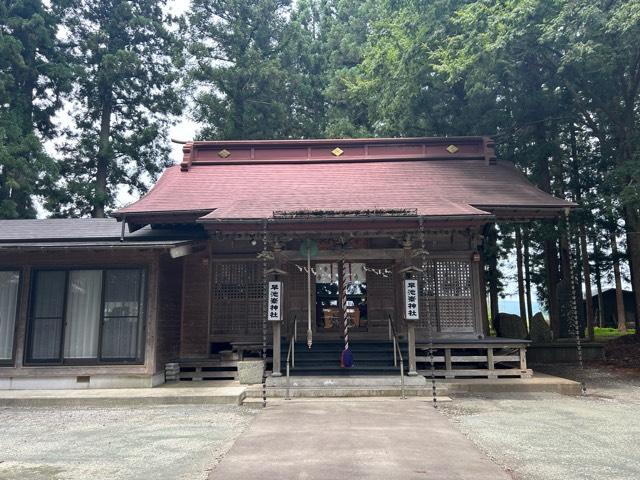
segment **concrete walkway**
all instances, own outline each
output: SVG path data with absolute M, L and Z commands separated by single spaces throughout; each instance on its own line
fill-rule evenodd
M 323 401 L 311 400 L 296 400 L 273 403 L 260 413 L 247 430 L 241 435 L 227 455 L 209 476 L 209 480 L 320 479 L 359 479 L 500 480 L 512 479 L 509 475 L 485 456 L 438 411 L 434 410 L 429 401 L 415 398 L 406 400 L 395 399 Z

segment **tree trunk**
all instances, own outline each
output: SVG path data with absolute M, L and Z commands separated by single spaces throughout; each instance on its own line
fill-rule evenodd
M 553 238 L 546 238 L 543 245 L 547 285 L 550 324 L 554 339 L 560 338 L 560 314 L 558 294 L 558 260 L 557 237 Z M 535 166 L 536 173 L 539 179 L 539 185 L 542 190 L 552 195 L 551 174 L 549 159 L 553 154 L 552 142 L 548 142 L 545 126 L 542 122 L 538 122 L 535 127 L 536 142 L 541 146 L 549 150 L 548 154 L 541 155 Z M 553 234 L 557 230 L 553 227 Z
M 579 225 L 580 246 L 582 257 L 583 272 L 585 291 L 586 323 L 587 325 L 587 335 L 590 340 L 594 340 L 594 321 L 592 299 L 592 294 L 589 259 L 588 255 L 586 233 L 584 224 Z
M 558 296 L 558 255 L 556 241 L 547 238 L 544 242 L 544 255 L 548 294 L 550 324 L 554 339 L 560 338 L 560 314 Z
M 592 241 L 594 252 L 594 272 L 596 279 L 597 292 L 598 300 L 598 314 L 597 321 L 600 328 L 604 327 L 604 302 L 602 290 L 602 281 L 601 258 L 601 254 L 596 237 L 593 237 Z
M 560 273 L 561 283 L 560 281 L 562 295 L 559 301 L 559 322 L 558 329 L 560 337 L 564 337 L 571 336 L 571 327 L 573 319 L 571 318 L 571 307 L 570 302 L 575 302 L 576 298 L 571 296 L 572 286 L 575 286 L 575 280 L 571 274 L 571 247 L 567 232 L 561 232 L 559 241 L 560 247 Z M 576 304 L 576 314 L 579 316 L 580 303 Z M 579 265 L 577 258 L 573 260 L 576 261 L 575 266 Z M 573 273 L 579 275 L 578 271 Z
M 626 316 L 623 293 L 619 258 L 616 235 L 612 232 L 611 237 L 611 244 L 613 264 L 614 276 L 615 283 L 616 305 L 617 327 L 621 333 L 626 333 Z
M 520 314 L 522 319 L 527 320 L 527 315 L 525 297 L 525 295 L 523 265 L 522 242 L 521 233 L 521 229 L 519 225 L 516 225 L 515 230 L 515 244 L 516 252 L 517 274 L 518 293 Z
M 635 325 L 636 335 L 640 335 L 640 243 L 640 216 L 637 210 L 631 207 L 625 207 L 624 211 L 628 253 L 630 270 L 635 303 Z
M 530 247 L 529 234 L 528 227 L 525 231 L 524 240 L 523 242 L 524 246 L 523 259 L 524 263 L 525 283 L 526 294 L 527 310 L 527 315 L 529 320 L 533 317 L 532 306 L 531 283 Z
M 99 143 L 99 149 L 97 153 L 97 168 L 94 205 L 92 215 L 95 218 L 104 218 L 107 199 L 107 187 L 109 168 L 111 160 L 111 151 L 110 138 L 112 107 L 113 100 L 112 93 L 110 88 L 105 88 L 102 97 L 102 105 L 100 122 Z

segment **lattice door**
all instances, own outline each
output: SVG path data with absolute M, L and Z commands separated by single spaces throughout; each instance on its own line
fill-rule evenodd
M 298 333 L 306 331 L 307 314 L 308 304 L 307 275 L 304 271 L 300 271 L 295 265 L 289 264 L 286 268 L 288 275 L 284 277 L 285 321 L 286 324 L 295 317 L 298 324 Z M 315 325 L 315 319 L 312 317 L 312 324 Z M 312 308 L 312 315 L 316 312 Z M 315 284 L 312 282 L 312 290 Z M 288 334 L 286 331 L 282 334 Z
M 440 332 L 474 332 L 471 270 L 469 261 L 455 260 L 440 260 L 436 262 L 437 297 Z
M 444 259 L 442 260 L 430 260 L 426 266 L 426 287 L 422 286 L 421 311 L 419 327 L 427 328 L 427 319 L 426 315 L 430 315 L 433 328 L 442 333 L 473 333 L 475 329 L 473 310 L 473 300 L 471 266 L 469 261 L 452 259 Z
M 219 334 L 259 334 L 262 330 L 262 324 L 264 293 L 264 289 L 262 273 L 262 264 L 258 262 L 227 262 L 214 264 L 213 295 L 213 332 Z
M 439 331 L 439 326 L 436 296 L 436 263 L 432 260 L 428 260 L 425 265 L 425 273 L 419 275 L 420 293 L 420 312 L 419 319 L 415 326 L 419 328 L 428 328 L 428 321 L 430 321 L 434 331 Z
M 368 272 L 366 280 L 367 284 L 367 312 L 369 331 L 376 330 L 386 331 L 388 328 L 388 315 L 395 316 L 395 298 L 396 294 L 394 286 L 393 263 L 387 262 L 367 262 L 366 267 L 381 271 L 385 271 L 392 272 L 385 275 L 387 276 L 377 274 L 372 272 Z

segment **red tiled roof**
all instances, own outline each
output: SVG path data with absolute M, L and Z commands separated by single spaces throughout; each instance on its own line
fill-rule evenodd
M 561 209 L 574 204 L 554 197 L 536 188 L 510 163 L 495 160 L 486 150 L 487 141 L 480 136 L 457 139 L 413 139 L 412 147 L 422 142 L 422 153 L 394 154 L 393 144 L 378 156 L 371 154 L 373 148 L 357 151 L 349 151 L 353 144 L 338 140 L 327 140 L 312 148 L 329 151 L 339 145 L 345 151 L 344 155 L 315 158 L 309 142 L 275 142 L 276 146 L 294 145 L 296 149 L 309 148 L 302 159 L 285 151 L 283 160 L 278 159 L 278 150 L 269 144 L 270 151 L 260 160 L 254 150 L 261 142 L 208 142 L 200 147 L 203 153 L 194 156 L 193 151 L 198 145 L 184 147 L 191 161 L 167 169 L 152 190 L 142 199 L 118 211 L 116 215 L 194 211 L 210 212 L 201 219 L 207 221 L 271 218 L 274 211 L 313 210 L 341 211 L 396 209 L 416 209 L 418 215 L 450 217 L 490 215 L 494 208 L 532 209 Z M 448 145 L 461 145 L 455 155 L 441 150 Z M 233 155 L 222 158 L 227 154 L 205 155 L 206 151 L 220 152 L 224 148 Z M 437 141 L 440 151 L 428 155 L 431 145 Z M 239 148 L 252 158 L 240 158 Z M 367 138 L 361 141 L 379 143 Z M 474 147 L 463 148 L 465 142 Z M 407 151 L 407 142 L 400 145 Z

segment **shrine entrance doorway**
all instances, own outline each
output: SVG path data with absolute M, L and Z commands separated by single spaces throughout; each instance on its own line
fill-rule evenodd
M 352 332 L 366 332 L 368 328 L 367 293 L 367 268 L 365 263 L 359 263 L 339 261 L 335 262 L 315 263 L 315 305 L 316 331 L 331 336 L 339 336 L 343 334 L 344 328 L 345 308 L 348 319 L 349 329 Z

